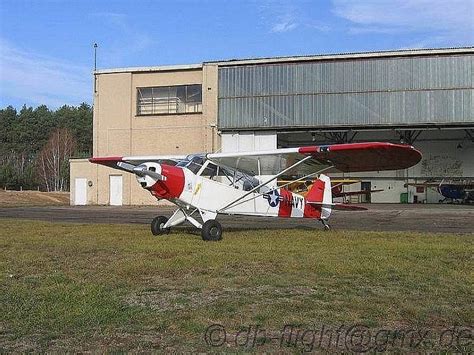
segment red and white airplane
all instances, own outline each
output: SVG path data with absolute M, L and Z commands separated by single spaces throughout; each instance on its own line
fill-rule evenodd
M 357 206 L 332 203 L 331 179 L 323 173 L 334 172 L 358 172 L 405 169 L 418 163 L 421 159 L 421 153 L 411 146 L 386 143 L 371 142 L 314 146 L 234 153 L 195 154 L 184 156 L 93 157 L 90 162 L 126 171 L 135 174 L 140 185 L 158 199 L 166 199 L 179 207 L 170 218 L 159 216 L 153 219 L 151 227 L 153 235 L 168 234 L 171 227 L 179 225 L 187 221 L 201 230 L 202 240 L 222 240 L 222 227 L 216 219 L 219 214 L 273 217 L 311 218 L 321 221 L 325 229 L 329 229 L 328 221 L 332 209 L 366 209 Z M 294 182 L 306 180 L 311 177 L 317 177 L 311 189 L 304 197 L 288 190 L 287 186 Z M 277 179 L 290 176 L 299 176 L 281 186 L 277 186 Z M 200 215 L 201 223 L 194 217 Z

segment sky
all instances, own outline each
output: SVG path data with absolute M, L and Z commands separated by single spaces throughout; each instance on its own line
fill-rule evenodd
M 200 63 L 204 61 L 245 58 L 340 53 L 369 51 L 474 46 L 474 0 L 267 0 L 178 0 L 174 1 L 154 0 L 81 0 L 0 0 L 0 107 L 12 106 L 19 108 L 24 104 L 35 107 L 44 104 L 54 109 L 65 104 L 78 105 L 83 102 L 92 103 L 92 73 L 94 65 L 93 43 L 97 43 L 97 69 L 107 68 Z

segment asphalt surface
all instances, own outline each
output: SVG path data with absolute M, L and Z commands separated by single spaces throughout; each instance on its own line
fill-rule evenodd
M 366 206 L 369 211 L 333 211 L 330 221 L 331 228 L 341 230 L 390 231 L 409 231 L 455 233 L 474 233 L 474 205 L 422 204 L 412 205 L 390 204 L 373 204 Z M 55 222 L 126 224 L 149 224 L 153 218 L 158 215 L 170 216 L 174 209 L 170 207 L 154 206 L 125 206 L 121 207 L 103 206 L 63 206 L 61 207 L 0 207 L 0 226 L 2 218 L 10 218 L 23 219 L 41 220 Z M 260 229 L 283 229 L 287 228 L 322 229 L 320 221 L 306 219 L 267 218 L 257 217 L 235 216 L 219 216 L 218 219 L 225 230 Z

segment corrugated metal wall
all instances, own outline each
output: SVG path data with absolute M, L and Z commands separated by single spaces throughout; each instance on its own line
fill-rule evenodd
M 219 129 L 298 127 L 305 127 L 430 124 L 474 123 L 473 73 L 474 63 L 474 55 L 453 55 L 447 56 L 372 59 L 308 62 L 293 64 L 266 64 L 219 67 L 219 110 L 218 115 Z

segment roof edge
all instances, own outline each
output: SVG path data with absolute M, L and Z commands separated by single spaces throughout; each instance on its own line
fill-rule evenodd
M 180 71 L 191 70 L 202 69 L 203 64 L 189 64 L 185 65 L 171 65 L 161 66 L 139 67 L 134 67 L 114 68 L 96 70 L 92 73 L 96 75 L 103 74 L 126 73 L 136 73 L 151 72 L 174 71 Z
M 398 57 L 412 56 L 435 55 L 464 54 L 474 54 L 474 47 L 456 47 L 452 48 L 411 49 L 362 52 L 354 52 L 327 54 L 287 56 L 236 59 L 209 61 L 205 61 L 200 64 L 170 65 L 161 66 L 139 67 L 130 67 L 103 69 L 95 70 L 92 74 L 99 75 L 103 74 L 126 73 L 142 73 L 191 70 L 201 69 L 206 65 L 232 66 L 257 64 L 266 63 L 270 64 L 275 63 L 301 62 L 306 61 L 331 60 L 358 59 L 371 58 Z
M 411 49 L 391 50 L 381 51 L 359 52 L 336 53 L 332 54 L 306 55 L 271 57 L 223 60 L 219 61 L 208 61 L 203 63 L 204 65 L 209 64 L 216 64 L 222 66 L 247 65 L 265 63 L 296 62 L 306 61 L 325 60 L 353 59 L 376 58 L 410 56 L 437 55 L 460 54 L 474 54 L 474 47 L 456 47 L 454 48 L 443 48 L 421 49 Z

